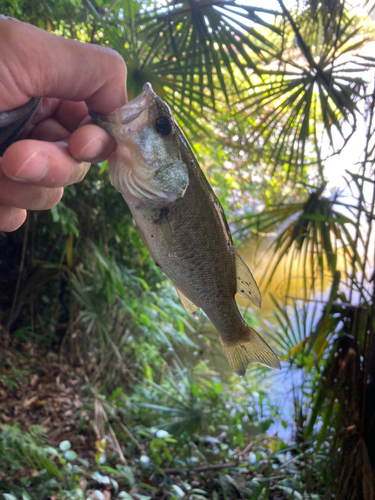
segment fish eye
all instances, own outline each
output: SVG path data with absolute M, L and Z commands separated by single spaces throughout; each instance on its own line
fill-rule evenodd
M 155 119 L 155 131 L 161 135 L 166 136 L 170 135 L 170 134 L 172 130 L 172 122 L 169 116 L 161 116 Z

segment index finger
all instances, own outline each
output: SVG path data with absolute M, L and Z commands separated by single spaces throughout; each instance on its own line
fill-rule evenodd
M 1 72 L 2 92 L 0 96 L 0 110 L 9 110 L 20 106 L 26 102 L 32 97 L 55 97 L 63 100 L 80 101 L 85 101 L 88 107 L 95 111 L 107 114 L 124 105 L 126 101 L 125 81 L 126 77 L 126 67 L 124 61 L 118 53 L 108 48 L 92 44 L 70 40 L 51 34 L 31 25 L 18 21 L 6 19 L 0 19 L 0 63 L 7 71 Z

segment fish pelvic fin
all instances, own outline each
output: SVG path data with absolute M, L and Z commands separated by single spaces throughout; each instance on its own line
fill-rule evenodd
M 175 286 L 176 290 L 183 305 L 185 309 L 193 318 L 197 320 L 199 317 L 200 312 L 200 308 L 198 307 L 189 299 Z
M 244 376 L 249 363 L 255 362 L 273 369 L 280 370 L 281 367 L 279 359 L 270 347 L 256 331 L 250 327 L 246 327 L 246 331 L 243 339 L 228 342 L 220 336 L 220 340 L 223 351 L 228 361 L 230 366 L 235 373 L 240 376 Z

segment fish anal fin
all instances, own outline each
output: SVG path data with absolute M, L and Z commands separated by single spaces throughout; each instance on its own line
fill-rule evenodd
M 183 305 L 186 310 L 194 319 L 198 319 L 199 317 L 200 312 L 200 308 L 198 307 L 189 299 L 176 287 L 175 287 L 181 301 Z
M 278 358 L 268 345 L 256 331 L 249 327 L 247 327 L 247 331 L 244 339 L 229 342 L 220 337 L 221 345 L 224 353 L 233 371 L 240 376 L 244 376 L 249 363 L 255 362 L 273 369 L 280 370 L 280 362 Z
M 259 290 L 258 286 L 251 272 L 236 250 L 234 250 L 235 260 L 235 264 L 237 280 L 237 293 L 244 298 L 251 300 L 257 307 L 261 307 L 261 294 Z

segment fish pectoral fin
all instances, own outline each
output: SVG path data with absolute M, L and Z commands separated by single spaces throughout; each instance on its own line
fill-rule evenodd
M 235 264 L 237 279 L 237 293 L 244 298 L 251 300 L 257 307 L 261 307 L 261 294 L 259 290 L 258 286 L 251 272 L 236 250 L 234 250 L 235 260 Z
M 183 305 L 186 310 L 194 319 L 198 319 L 199 317 L 200 312 L 200 308 L 198 307 L 189 299 L 175 286 L 176 290 Z
M 157 224 L 159 227 L 163 235 L 168 247 L 172 247 L 172 230 L 168 217 L 169 210 L 165 208 L 163 208 L 160 212 L 159 219 L 157 220 Z
M 247 331 L 244 336 L 245 338 L 242 340 L 227 342 L 220 335 L 220 340 L 223 351 L 232 369 L 237 375 L 242 376 L 245 374 L 248 364 L 252 362 L 256 362 L 270 368 L 280 370 L 281 367 L 279 359 L 268 345 L 258 333 L 250 327 L 246 327 Z

